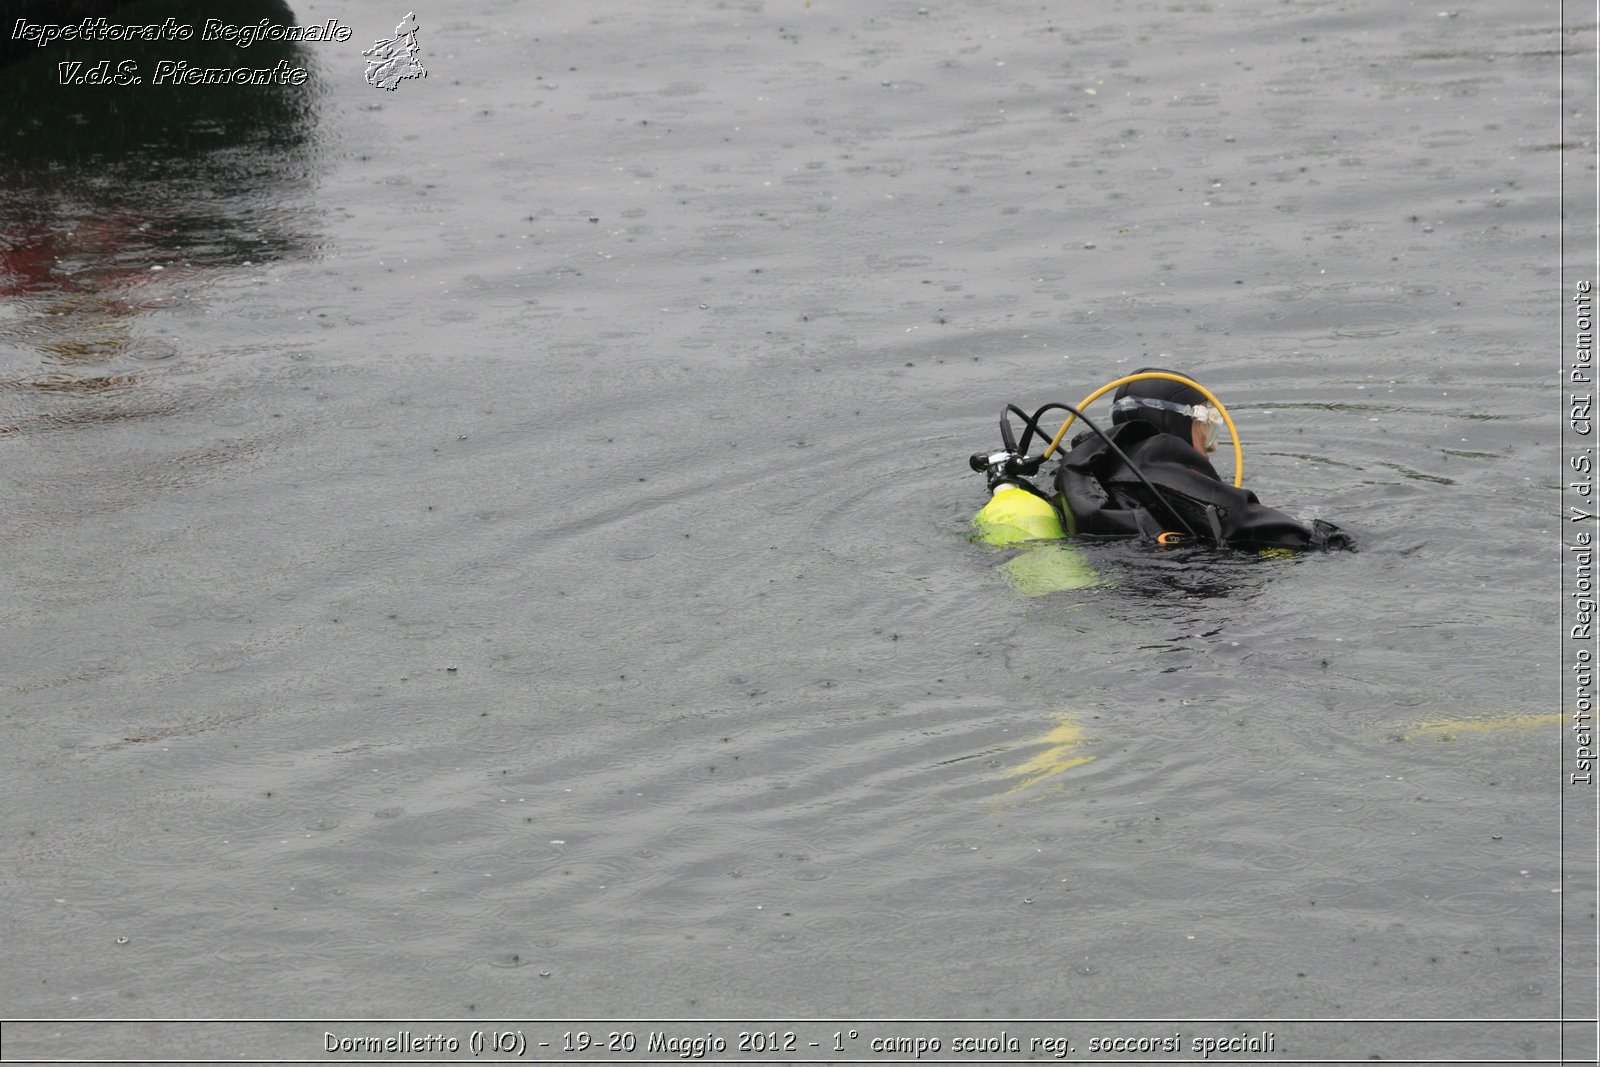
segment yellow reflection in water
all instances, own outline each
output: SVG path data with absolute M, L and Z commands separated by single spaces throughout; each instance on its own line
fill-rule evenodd
M 1403 732 L 1394 733 L 1387 739 L 1393 742 L 1423 739 L 1451 742 L 1464 734 L 1480 734 L 1513 731 L 1525 731 L 1566 724 L 1565 717 L 1559 713 L 1537 714 L 1517 714 L 1467 719 L 1436 719 L 1402 727 Z
M 1081 754 L 1079 750 L 1090 741 L 1079 724 L 1067 713 L 1059 713 L 1057 725 L 1029 745 L 1043 746 L 1039 752 L 1025 762 L 1008 771 L 1006 776 L 1017 780 L 1006 792 L 1017 792 L 1093 760 L 1093 755 Z
M 1038 597 L 1061 591 L 1095 588 L 1108 584 L 1089 563 L 1085 554 L 1076 546 L 1060 542 L 1036 541 L 1013 546 L 1021 549 L 1018 555 L 1000 565 L 1014 591 L 1025 597 Z

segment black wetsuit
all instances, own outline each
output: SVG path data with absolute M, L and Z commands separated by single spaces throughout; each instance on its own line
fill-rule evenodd
M 1260 503 L 1254 493 L 1224 483 L 1205 455 L 1184 439 L 1161 432 L 1153 424 L 1137 420 L 1110 427 L 1109 435 L 1157 490 L 1154 494 L 1097 433 L 1079 435 L 1056 469 L 1054 503 L 1062 514 L 1064 528 L 1069 535 L 1157 537 L 1163 533 L 1193 534 L 1198 542 L 1222 543 L 1240 549 L 1354 549 L 1353 537 L 1322 519 L 1305 524 Z

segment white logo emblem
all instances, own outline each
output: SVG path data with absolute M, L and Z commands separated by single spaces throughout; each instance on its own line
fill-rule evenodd
M 375 87 L 394 91 L 400 82 L 409 78 L 425 78 L 428 72 L 416 59 L 418 51 L 418 24 L 414 13 L 408 13 L 396 29 L 393 39 L 378 40 L 372 48 L 365 50 L 362 54 L 369 58 L 365 75 L 366 82 Z

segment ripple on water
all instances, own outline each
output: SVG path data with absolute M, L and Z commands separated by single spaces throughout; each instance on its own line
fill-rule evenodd
M 135 338 L 120 346 L 118 354 L 140 362 L 151 363 L 165 362 L 181 355 L 179 347 L 170 340 L 153 338 Z
M 507 652 L 493 655 L 489 661 L 489 668 L 495 672 L 517 676 L 540 675 L 546 674 L 550 668 L 550 659 L 547 653 L 523 652 Z
M 1272 844 L 1264 843 L 1253 847 L 1240 857 L 1240 862 L 1247 868 L 1265 873 L 1280 874 L 1297 872 L 1312 866 L 1314 857 L 1311 851 L 1281 842 Z
M 1488 889 L 1468 890 L 1437 897 L 1434 901 L 1434 907 L 1449 914 L 1477 918 L 1503 918 L 1514 911 L 1513 895 Z

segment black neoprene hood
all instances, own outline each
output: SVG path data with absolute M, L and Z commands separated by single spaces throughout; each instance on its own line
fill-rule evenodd
M 1129 397 L 1159 400 L 1191 406 L 1207 403 L 1205 396 L 1192 386 L 1164 379 L 1147 379 L 1126 384 L 1114 393 L 1114 401 Z M 1119 410 L 1114 408 L 1112 416 L 1113 426 L 1136 420 L 1154 424 L 1161 432 L 1189 440 L 1192 420 L 1179 412 L 1159 408 L 1141 407 Z M 1152 372 L 1158 373 L 1179 374 L 1184 372 L 1156 367 L 1145 367 L 1133 372 L 1137 374 Z

